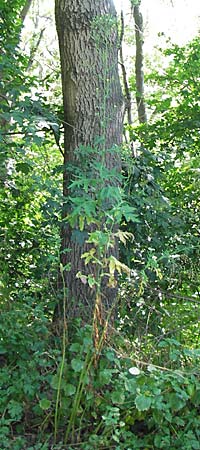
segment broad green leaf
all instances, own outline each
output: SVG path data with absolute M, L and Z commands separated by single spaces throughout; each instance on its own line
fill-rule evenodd
M 150 407 L 152 402 L 152 398 L 148 396 L 142 395 L 138 395 L 135 400 L 135 403 L 138 410 L 141 411 L 149 410 Z
M 81 345 L 77 342 L 74 343 L 73 342 L 69 348 L 69 351 L 74 352 L 80 352 L 81 348 Z
M 111 399 L 113 403 L 123 403 L 125 399 L 125 395 L 124 395 L 123 391 L 119 391 L 121 390 L 117 391 L 114 391 L 111 395 Z
M 19 172 L 20 171 L 25 174 L 28 174 L 32 168 L 31 168 L 30 164 L 26 163 L 17 163 L 16 166 L 16 170 Z
M 125 382 L 125 388 L 128 392 L 133 393 L 137 392 L 136 391 L 137 386 L 137 382 L 135 378 L 133 379 L 126 379 Z
M 174 393 L 170 393 L 166 395 L 166 399 L 171 409 L 175 411 L 178 411 L 184 407 L 186 403 L 186 399 L 183 399 L 178 395 Z
M 52 388 L 57 390 L 58 388 L 59 379 L 58 374 L 56 374 L 52 377 L 51 382 L 50 384 Z
M 75 394 L 76 390 L 76 387 L 73 385 L 69 383 L 68 383 L 64 385 L 64 391 L 67 396 L 71 396 Z
M 71 365 L 72 367 L 75 372 L 81 372 L 84 367 L 84 361 L 82 361 L 82 360 L 78 358 L 74 358 L 73 360 L 72 358 Z
M 41 401 L 40 399 L 39 406 L 40 406 L 42 410 L 46 410 L 50 408 L 51 405 L 51 401 L 49 399 L 45 398 L 44 397 Z
M 197 407 L 199 407 L 200 405 L 200 389 L 197 389 L 192 398 L 192 403 Z
M 103 369 L 105 370 L 101 370 L 99 374 L 100 383 L 103 385 L 105 384 L 109 384 L 112 378 L 113 374 L 113 370 L 109 369 Z

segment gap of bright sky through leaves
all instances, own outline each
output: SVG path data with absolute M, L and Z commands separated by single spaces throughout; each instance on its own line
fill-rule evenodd
M 148 57 L 154 54 L 154 47 L 157 46 L 161 47 L 165 46 L 165 38 L 170 37 L 172 42 L 180 45 L 184 45 L 196 36 L 200 29 L 200 0 L 141 0 L 141 11 L 143 15 L 144 27 L 144 54 Z M 54 17 L 54 8 L 55 0 L 41 0 L 33 2 L 30 12 L 26 19 L 22 35 L 22 39 L 21 46 L 28 54 L 30 50 L 30 33 L 34 33 L 35 22 L 34 17 L 37 17 L 37 30 L 45 29 L 44 35 L 41 44 L 43 56 L 43 77 L 45 72 L 46 62 L 49 56 L 48 49 L 57 52 L 58 50 L 55 25 L 53 25 Z M 113 0 L 119 16 L 122 9 L 124 13 L 125 23 L 128 27 L 134 43 L 134 33 L 133 16 L 131 12 L 131 0 Z M 129 69 L 134 51 L 133 47 L 124 43 L 124 56 L 126 60 L 127 71 Z M 161 39 L 158 35 L 163 32 L 165 36 Z M 44 42 L 48 41 L 48 48 Z M 49 28 L 51 22 L 53 26 Z
M 141 11 L 143 15 L 145 36 L 145 45 L 146 51 L 150 51 L 158 42 L 158 33 L 164 33 L 167 37 L 171 37 L 172 41 L 180 45 L 183 45 L 197 34 L 200 29 L 200 0 L 141 0 Z M 129 23 L 129 18 L 131 0 L 114 0 L 118 15 L 122 9 L 126 18 L 126 23 Z
M 170 37 L 175 44 L 184 45 L 196 35 L 200 29 L 200 0 L 141 0 L 141 11 L 143 15 L 144 25 L 144 33 L 145 53 L 150 54 L 155 46 L 159 43 L 158 33 L 164 33 L 166 37 Z M 42 16 L 45 28 L 47 24 L 45 20 L 45 16 L 50 14 L 51 16 L 54 9 L 55 0 L 39 0 L 38 5 L 34 2 L 32 10 L 38 10 L 40 13 L 40 20 L 42 23 Z M 130 10 L 131 0 L 113 0 L 115 4 L 118 14 L 123 10 L 126 24 L 133 28 L 133 18 Z M 25 24 L 25 29 L 23 35 L 28 35 L 33 26 L 32 21 L 27 17 Z M 51 34 L 54 42 L 56 38 L 52 36 L 54 34 L 51 28 Z M 48 26 L 46 31 L 48 34 Z

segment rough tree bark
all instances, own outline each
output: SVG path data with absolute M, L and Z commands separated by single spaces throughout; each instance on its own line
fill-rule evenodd
M 79 165 L 75 150 L 82 145 L 92 147 L 97 136 L 104 136 L 104 145 L 107 149 L 121 144 L 122 138 L 123 108 L 123 100 L 118 72 L 118 40 L 116 14 L 112 0 L 55 0 L 55 13 L 60 52 L 64 109 L 64 165 L 66 169 L 64 173 L 63 191 L 66 201 L 69 194 L 70 175 L 68 169 L 71 163 Z M 81 245 L 74 237 L 73 230 L 70 225 L 63 222 L 61 236 L 62 240 L 61 249 L 61 263 L 65 267 L 69 262 L 72 268 L 64 273 L 65 282 L 68 294 L 68 317 L 81 316 L 88 321 L 94 305 L 95 295 L 93 290 L 76 278 L 77 272 L 94 273 L 94 268 L 89 264 L 85 266 L 81 255 L 88 250 L 87 238 Z M 105 157 L 105 167 L 112 169 L 116 166 L 120 172 L 120 163 L 119 152 L 108 152 Z M 111 304 L 113 299 L 113 289 L 104 288 L 103 301 L 105 305 Z M 64 206 L 63 216 L 65 216 L 67 212 Z M 106 116 L 106 129 L 104 121 Z M 117 252 L 116 247 L 112 252 Z
M 143 19 L 142 14 L 140 11 L 140 5 L 138 4 L 133 7 L 133 13 L 135 25 L 136 48 L 135 72 L 136 76 L 136 101 L 137 105 L 138 117 L 140 123 L 147 123 L 147 117 L 144 96 L 144 84 L 143 61 Z

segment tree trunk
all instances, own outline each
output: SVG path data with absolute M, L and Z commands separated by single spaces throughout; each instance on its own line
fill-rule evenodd
M 95 148 L 95 141 L 97 137 L 102 137 L 103 145 L 98 144 L 99 150 L 99 159 L 103 149 L 110 149 L 114 146 L 119 146 L 122 140 L 123 102 L 118 72 L 118 42 L 116 14 L 112 0 L 55 0 L 55 7 L 56 23 L 59 41 L 61 64 L 64 111 L 64 174 L 63 189 L 64 197 L 63 218 L 68 213 L 67 200 L 70 193 L 69 185 L 72 176 L 67 168 L 72 164 L 80 167 L 80 161 L 75 150 L 81 146 Z M 76 239 L 73 227 L 64 220 L 61 233 L 61 260 L 62 266 L 70 265 L 70 270 L 64 271 L 64 280 L 67 291 L 67 301 L 68 317 L 79 316 L 88 322 L 93 309 L 96 295 L 95 290 L 90 288 L 88 284 L 83 282 L 76 276 L 78 272 L 94 275 L 95 269 L 93 264 L 85 265 L 84 259 L 80 257 L 92 247 L 86 242 L 91 228 L 85 227 L 82 234 L 85 238 L 81 241 Z M 118 151 L 112 152 L 107 150 L 104 157 L 104 164 L 108 169 L 117 168 L 120 172 L 120 159 Z M 102 296 L 104 305 L 110 305 L 113 300 L 114 290 L 104 285 Z M 116 255 L 117 246 L 111 250 Z
M 140 11 L 140 6 L 138 5 L 133 7 L 133 12 L 135 24 L 136 49 L 135 71 L 136 75 L 136 101 L 137 105 L 138 117 L 140 123 L 147 123 L 147 117 L 144 96 L 144 84 L 143 61 L 143 19 L 142 15 Z
M 21 12 L 20 17 L 22 21 L 23 24 L 29 11 L 30 7 L 32 3 L 32 0 L 26 0 L 26 2 Z
M 123 83 L 125 100 L 125 109 L 127 113 L 128 124 L 131 126 L 133 122 L 132 121 L 132 117 L 131 98 L 131 94 L 128 82 L 128 79 L 124 60 L 123 51 L 123 47 L 124 29 L 125 27 L 124 22 L 124 18 L 123 11 L 121 11 L 121 28 L 120 45 L 120 49 L 119 53 L 120 57 L 120 64 L 121 66 Z

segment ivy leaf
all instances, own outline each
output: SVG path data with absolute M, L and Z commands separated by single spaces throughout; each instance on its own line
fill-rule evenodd
M 39 405 L 42 410 L 46 410 L 50 408 L 51 404 L 51 401 L 46 398 L 42 398 L 44 399 L 40 400 Z
M 135 400 L 135 403 L 138 410 L 141 411 L 149 410 L 150 407 L 152 402 L 152 398 L 148 396 L 142 395 L 138 395 Z
M 125 390 L 132 393 L 136 392 L 137 384 L 136 379 L 135 381 L 135 377 L 134 379 L 126 379 L 125 382 Z

